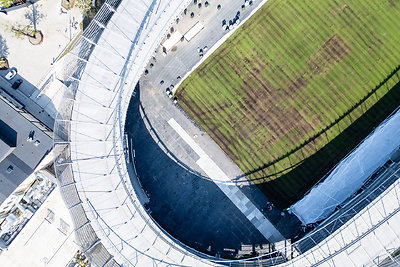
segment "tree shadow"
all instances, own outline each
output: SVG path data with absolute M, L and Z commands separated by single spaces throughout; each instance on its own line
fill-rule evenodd
M 35 31 L 37 30 L 37 26 L 41 20 L 42 21 L 46 16 L 38 10 L 41 9 L 41 5 L 37 5 L 33 3 L 28 9 L 25 13 L 24 17 L 28 20 L 30 25 L 33 26 Z
M 9 54 L 8 47 L 6 41 L 7 40 L 3 38 L 1 34 L 0 35 L 0 58 L 4 57 L 5 59 Z

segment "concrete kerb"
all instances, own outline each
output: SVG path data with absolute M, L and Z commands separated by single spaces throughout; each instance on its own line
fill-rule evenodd
M 269 0 L 264 0 L 260 2 L 259 3 L 251 12 L 239 25 L 235 26 L 233 30 L 231 30 L 226 34 L 208 50 L 208 51 L 201 59 L 191 70 L 187 72 L 184 76 L 174 87 L 172 91 L 174 95 L 176 91 L 184 80 L 194 71 L 211 55 L 232 35 L 250 18 Z M 246 179 L 244 181 L 240 181 L 235 179 L 230 183 L 229 183 L 225 181 L 219 181 L 215 180 L 214 182 L 223 183 L 229 185 L 233 185 L 240 186 L 238 185 L 243 184 L 247 185 L 248 183 L 253 184 L 252 180 Z M 229 158 L 229 156 L 224 152 L 227 157 Z
M 217 49 L 223 43 L 241 26 L 256 12 L 269 0 L 262 0 L 251 12 L 239 25 L 235 26 L 233 30 L 231 30 L 226 34 L 216 43 L 212 46 L 202 59 L 188 72 L 185 75 L 176 85 L 172 91 L 174 94 L 184 80 Z M 159 42 L 157 47 L 159 47 L 164 39 L 168 32 L 167 29 L 171 27 L 175 22 L 176 18 L 182 18 L 182 13 L 186 5 L 176 16 L 174 20 L 170 19 L 171 23 L 165 26 L 165 33 Z M 220 183 L 228 185 L 238 185 L 243 182 L 247 185 L 250 182 L 252 185 L 252 182 L 246 179 L 245 181 L 233 181 L 231 183 L 224 181 L 214 180 L 214 182 Z M 145 66 L 150 62 L 151 58 L 148 54 L 147 56 L 148 59 L 146 63 L 141 71 L 144 71 L 146 67 Z M 136 84 L 134 80 L 129 87 L 134 88 Z M 132 94 L 127 94 L 130 95 Z

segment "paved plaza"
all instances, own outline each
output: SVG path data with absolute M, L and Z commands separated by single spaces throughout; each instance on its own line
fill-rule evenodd
M 0 12 L 0 39 L 2 43 L 6 48 L 6 56 L 9 62 L 10 67 L 16 67 L 21 75 L 36 87 L 40 87 L 45 81 L 46 76 L 51 72 L 52 66 L 55 60 L 59 57 L 70 42 L 81 30 L 79 24 L 82 20 L 82 15 L 78 9 L 74 8 L 67 12 L 61 9 L 61 1 L 41 0 L 36 2 L 33 6 L 26 7 L 23 5 L 18 9 L 10 11 L 6 14 Z M 11 28 L 19 25 L 22 27 L 33 25 L 32 17 L 33 9 L 35 14 L 37 29 L 41 31 L 44 37 L 43 42 L 39 45 L 31 45 L 27 37 L 18 38 L 12 33 Z

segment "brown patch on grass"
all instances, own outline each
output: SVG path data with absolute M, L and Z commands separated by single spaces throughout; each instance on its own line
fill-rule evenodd
M 250 73 L 250 77 L 245 77 L 248 79 L 244 79 L 244 85 L 241 91 L 245 90 L 248 80 L 255 80 L 261 86 L 252 87 L 252 90 L 246 90 L 248 94 L 244 98 L 247 108 L 246 112 L 250 114 L 254 114 L 256 121 L 266 127 L 270 132 L 275 133 L 274 138 L 278 140 L 296 128 L 302 129 L 306 133 L 313 130 L 312 126 L 304 118 L 296 109 L 292 107 L 287 110 L 285 100 L 294 99 L 308 83 L 308 79 L 301 76 L 289 81 L 285 90 L 278 90 L 270 85 L 260 73 L 260 69 L 265 68 L 266 64 L 258 60 L 257 69 L 253 69 Z M 278 66 L 279 72 L 284 73 L 284 71 Z M 292 118 L 289 120 L 286 118 Z
M 252 138 L 255 130 L 264 131 L 263 150 L 267 147 L 275 146 L 281 138 L 286 137 L 288 141 L 285 145 L 291 147 L 303 142 L 309 137 L 309 133 L 315 130 L 313 125 L 320 123 L 321 117 L 316 118 L 312 121 L 309 121 L 296 108 L 292 107 L 288 107 L 286 101 L 291 100 L 295 102 L 296 97 L 300 94 L 303 87 L 307 86 L 308 80 L 312 77 L 308 75 L 300 75 L 294 79 L 290 79 L 288 74 L 286 74 L 283 68 L 273 62 L 265 62 L 260 59 L 253 59 L 252 66 L 248 63 L 249 59 L 244 58 L 239 64 L 231 64 L 230 67 L 243 82 L 241 88 L 232 89 L 237 92 L 246 92 L 241 102 L 236 103 L 249 121 L 245 123 L 234 117 L 229 117 L 232 127 L 236 129 L 236 138 L 229 138 L 219 131 L 218 127 L 214 127 L 208 131 L 212 138 L 216 139 L 226 153 L 234 160 L 238 160 L 237 151 L 237 147 L 239 144 L 232 141 L 237 138 L 251 148 L 251 143 L 247 144 Z M 281 77 L 287 81 L 281 88 L 275 89 L 262 75 L 263 71 L 266 67 L 271 68 L 276 73 L 280 73 Z M 214 108 L 211 110 L 200 110 L 195 103 L 188 103 L 196 119 L 207 125 L 203 120 L 209 114 L 224 113 L 225 109 L 231 106 Z M 271 162 L 284 156 L 279 154 L 269 155 L 269 161 Z M 247 152 L 254 160 L 260 155 L 249 149 Z M 310 155 L 311 148 L 305 148 L 305 154 Z M 186 102 L 193 102 L 188 99 L 182 99 Z M 265 158 L 258 160 L 265 163 Z M 296 159 L 294 164 L 299 163 Z M 267 172 L 274 172 L 272 169 Z
M 392 39 L 398 32 L 398 27 L 384 27 L 396 20 L 390 8 L 384 6 L 382 0 L 382 14 L 374 18 L 364 15 L 375 11 L 376 1 L 370 5 L 366 2 L 344 0 L 331 2 L 321 1 L 317 4 L 292 1 L 277 1 L 285 6 L 273 11 L 257 12 L 250 22 L 244 25 L 250 31 L 245 34 L 242 27 L 211 57 L 182 85 L 186 87 L 185 97 L 178 100 L 188 112 L 256 184 L 269 181 L 261 186 L 266 195 L 276 196 L 274 200 L 284 206 L 297 199 L 305 192 L 345 155 L 344 151 L 352 148 L 359 126 L 354 128 L 355 136 L 337 137 L 386 93 L 385 87 L 369 100 L 363 98 L 384 75 L 390 65 L 398 64 L 397 42 Z M 364 4 L 361 9 L 356 4 Z
M 303 134 L 294 138 L 305 139 L 308 132 L 313 131 L 312 125 L 293 107 L 287 108 L 285 100 L 293 99 L 307 83 L 307 80 L 300 76 L 294 80 L 290 80 L 286 90 L 278 90 L 272 87 L 265 78 L 261 75 L 259 68 L 250 70 L 248 77 L 242 77 L 243 81 L 242 87 L 239 91 L 247 91 L 243 99 L 243 105 L 241 109 L 246 114 L 252 118 L 254 125 L 246 123 L 247 127 L 241 129 L 240 135 L 245 136 L 251 136 L 254 129 L 260 125 L 270 133 L 266 135 L 271 138 L 265 140 L 265 145 L 271 144 L 285 136 L 296 129 L 300 130 Z M 249 86 L 250 81 L 256 82 L 258 86 Z M 295 144 L 300 140 L 291 140 Z M 282 155 L 274 155 L 279 158 Z M 258 67 L 263 65 L 259 62 Z
M 225 110 L 229 108 L 232 105 L 228 105 L 229 104 L 225 105 L 220 105 L 217 107 L 212 108 L 204 110 L 199 109 L 195 111 L 193 111 L 195 115 L 196 118 L 201 118 L 211 112 L 212 113 L 225 113 Z M 191 101 L 186 99 L 185 99 L 184 101 Z
M 312 73 L 320 73 L 325 74 L 337 63 L 342 59 L 348 54 L 350 53 L 351 49 L 338 34 L 334 34 L 331 38 L 322 45 L 321 48 L 314 52 L 310 57 L 308 61 L 308 65 L 312 71 Z

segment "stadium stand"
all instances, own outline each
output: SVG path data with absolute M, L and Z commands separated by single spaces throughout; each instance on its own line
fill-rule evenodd
M 210 265 L 243 266 L 305 266 L 321 264 L 342 266 L 353 265 L 374 265 L 391 266 L 399 263 L 398 249 L 400 245 L 400 198 L 399 163 L 393 164 L 388 171 L 380 174 L 381 184 L 373 183 L 344 207 L 336 212 L 323 224 L 298 241 L 282 247 L 278 250 L 244 260 L 225 260 L 206 255 L 189 248 L 172 237 L 154 221 L 140 203 L 132 186 L 125 162 L 124 127 L 127 107 L 135 86 L 145 67 L 170 25 L 191 1 L 187 0 L 139 0 L 107 0 L 88 27 L 56 68 L 56 77 L 62 81 L 65 101 L 57 117 L 54 132 L 55 149 L 59 154 L 55 162 L 57 178 L 65 201 L 72 215 L 77 239 L 83 251 L 95 266 L 130 266 L 169 265 L 196 266 Z

